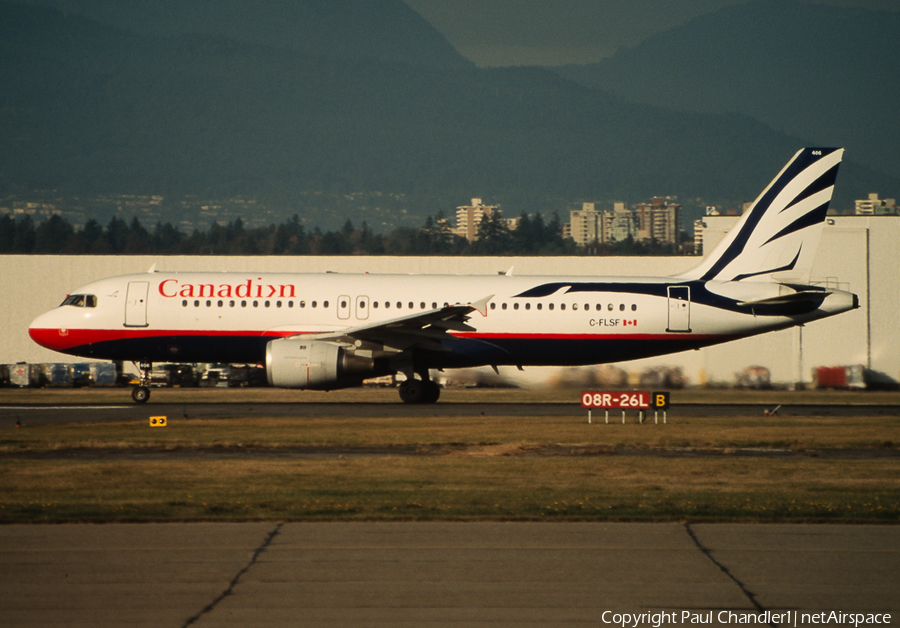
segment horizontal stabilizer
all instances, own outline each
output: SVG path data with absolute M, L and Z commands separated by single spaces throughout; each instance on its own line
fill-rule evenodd
M 738 306 L 746 307 L 788 305 L 802 303 L 809 303 L 820 302 L 833 293 L 829 291 L 815 290 L 817 291 L 804 291 L 762 299 L 751 301 L 738 302 Z

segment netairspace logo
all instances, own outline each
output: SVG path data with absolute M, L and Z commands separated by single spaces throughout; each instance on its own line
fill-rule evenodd
M 836 611 L 827 611 L 815 613 L 805 613 L 797 611 L 774 612 L 766 611 L 756 613 L 727 611 L 699 613 L 690 611 L 678 611 L 634 614 L 605 611 L 601 618 L 603 623 L 626 628 L 638 628 L 644 626 L 655 628 L 668 624 L 688 625 L 713 624 L 752 624 L 768 626 L 779 626 L 844 625 L 857 627 L 861 625 L 890 624 L 892 615 L 885 613 L 847 613 Z

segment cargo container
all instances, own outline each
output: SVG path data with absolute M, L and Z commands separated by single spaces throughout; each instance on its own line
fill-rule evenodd
M 68 364 L 56 363 L 46 363 L 41 365 L 41 384 L 46 386 L 57 387 L 72 386 L 73 381 L 71 368 Z
M 95 386 L 113 386 L 116 384 L 117 374 L 115 363 L 106 362 L 90 363 L 90 376 L 91 384 Z
M 40 365 L 34 364 L 18 363 L 9 366 L 9 382 L 11 386 L 26 387 L 39 386 L 41 380 L 40 371 Z
M 820 367 L 813 369 L 813 378 L 817 388 L 844 389 L 866 389 L 865 370 L 862 365 L 854 365 L 852 366 Z

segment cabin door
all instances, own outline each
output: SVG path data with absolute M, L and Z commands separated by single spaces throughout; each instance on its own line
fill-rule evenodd
M 690 290 L 689 286 L 668 286 L 668 326 L 666 331 L 673 332 L 690 332 Z
M 124 325 L 127 327 L 147 327 L 147 299 L 149 286 L 149 282 L 129 282 L 127 289 L 125 309 L 125 320 Z

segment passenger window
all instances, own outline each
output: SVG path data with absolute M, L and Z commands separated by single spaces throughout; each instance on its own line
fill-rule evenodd
M 414 308 L 414 304 L 413 302 L 409 302 L 408 305 L 409 309 L 413 309 Z
M 396 306 L 398 310 L 399 309 L 402 309 L 402 304 L 401 302 L 397 302 Z
M 245 307 L 247 306 L 247 302 L 246 300 L 242 300 L 241 303 L 241 307 Z
M 194 306 L 197 307 L 201 306 L 200 305 L 199 299 L 194 301 Z
M 549 310 L 551 310 L 551 312 L 554 308 L 554 304 L 552 303 L 551 302 L 548 306 Z
M 234 300 L 230 300 L 229 303 L 229 307 L 233 308 L 234 306 L 235 308 L 235 302 Z
M 563 310 L 567 309 L 566 308 L 566 306 L 564 303 L 560 305 L 560 309 Z
M 506 310 L 507 308 L 507 304 L 505 303 L 504 302 L 501 306 L 502 310 Z
M 619 309 L 621 311 L 625 311 L 625 304 L 620 304 Z
M 636 304 L 632 304 L 631 306 L 631 310 L 633 311 L 637 311 L 637 306 Z
M 432 304 L 432 309 L 437 309 L 437 304 L 438 303 L 434 302 Z
M 252 304 L 254 308 L 258 307 L 259 303 L 258 301 L 254 300 L 252 303 Z
M 267 308 L 271 307 L 270 306 L 270 300 L 269 302 L 268 300 L 264 302 L 264 306 Z
M 277 301 L 276 303 L 276 307 L 279 308 L 283 307 L 282 306 L 282 302 L 281 301 Z
M 306 302 L 302 300 L 299 303 L 299 307 L 301 308 L 305 308 L 306 306 Z
M 328 301 L 324 301 L 323 304 L 323 308 L 327 308 L 326 309 L 329 307 L 329 303 Z
M 542 310 L 542 303 L 538 303 L 537 306 L 537 310 Z
M 496 310 L 496 303 L 493 303 L 493 301 L 490 305 L 490 309 L 494 310 L 495 308 Z
M 311 307 L 313 308 L 317 308 L 317 301 L 312 301 L 311 303 Z
M 597 311 L 601 311 L 602 309 L 602 304 L 597 303 L 595 308 Z
M 513 309 L 516 310 L 520 309 L 519 308 L 519 303 L 514 303 L 513 305 Z
M 224 306 L 224 302 L 221 300 L 220 299 L 217 303 L 217 306 L 220 308 Z
M 572 307 L 573 311 L 577 311 L 578 307 L 578 304 L 573 304 Z
M 188 305 L 188 301 L 184 299 L 182 303 L 183 307 L 187 307 Z
M 608 309 L 609 311 L 613 311 L 614 307 L 615 306 L 611 303 L 609 304 L 608 305 Z
M 530 310 L 531 303 L 526 303 L 525 306 L 525 310 Z

